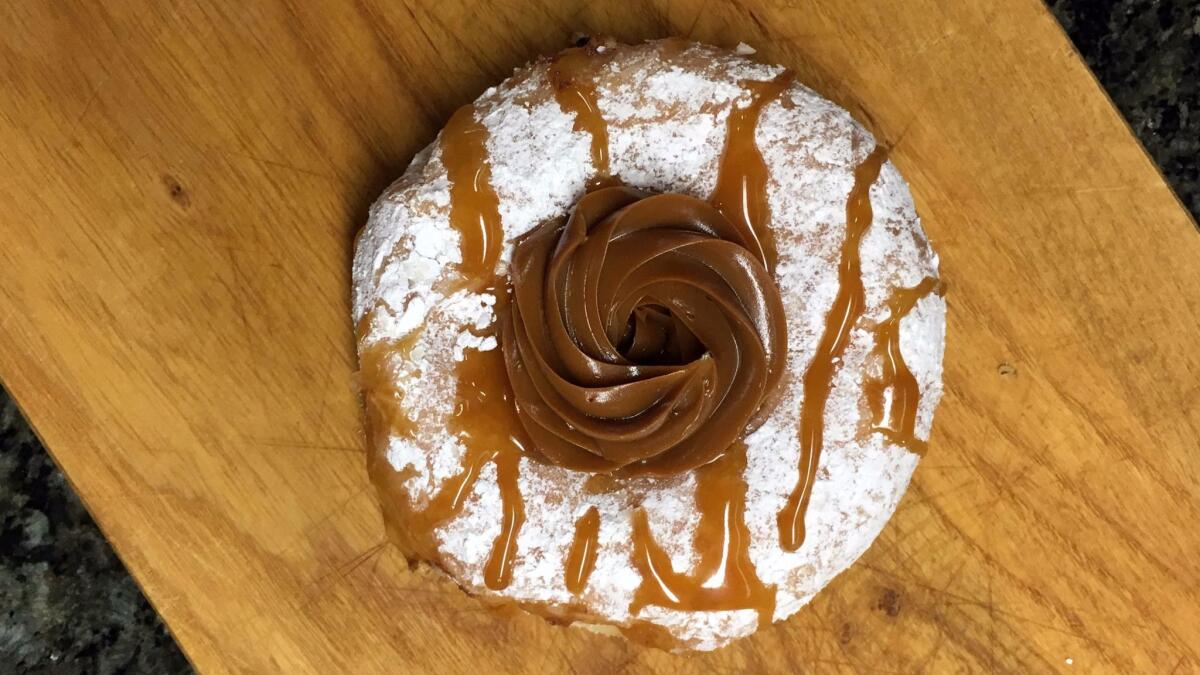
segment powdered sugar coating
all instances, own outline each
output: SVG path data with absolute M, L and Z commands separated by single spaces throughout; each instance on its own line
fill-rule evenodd
M 806 521 L 805 544 L 793 554 L 780 549 L 775 518 L 797 480 L 800 448 L 796 432 L 802 394 L 801 377 L 811 359 L 838 287 L 836 266 L 845 233 L 846 199 L 853 184 L 853 171 L 875 145 L 872 136 L 840 108 L 797 83 L 762 114 L 756 137 L 771 174 L 769 198 L 779 256 L 777 274 L 789 331 L 788 371 L 782 400 L 763 425 L 748 436 L 746 521 L 752 536 L 751 557 L 763 582 L 778 586 L 775 621 L 791 615 L 865 551 L 895 509 L 917 464 L 916 456 L 865 429 L 864 379 L 880 372 L 869 328 L 888 315 L 886 299 L 895 290 L 937 275 L 937 260 L 922 231 L 906 184 L 890 163 L 870 191 L 876 219 L 859 246 L 867 301 L 865 314 L 853 333 L 827 405 L 824 447 Z M 386 453 L 394 469 L 414 469 L 405 486 L 418 508 L 458 467 L 465 448 L 446 430 L 454 399 L 454 365 L 466 349 L 495 349 L 495 339 L 475 337 L 495 317 L 489 297 L 460 292 L 447 298 L 442 281 L 460 259 L 457 233 L 449 226 L 449 183 L 435 142 L 377 202 L 357 247 L 354 266 L 356 322 L 369 315 L 362 345 L 415 337 L 408 357 L 395 354 L 396 383 L 417 430 L 413 440 L 393 437 Z M 631 618 L 628 607 L 641 578 L 630 560 L 633 500 L 645 508 L 654 536 L 680 571 L 696 563 L 694 472 L 659 481 L 636 480 L 609 494 L 588 494 L 582 486 L 588 476 L 522 459 L 519 484 L 528 516 L 518 538 L 519 555 L 505 597 L 550 605 L 581 605 L 601 620 L 623 623 L 636 618 L 660 624 L 693 649 L 713 649 L 757 628 L 754 611 L 686 612 L 649 606 Z M 781 71 L 726 51 L 696 45 L 666 58 L 662 43 L 609 47 L 609 62 L 596 82 L 600 109 L 609 127 L 612 172 L 630 185 L 706 198 L 713 188 L 730 108 L 750 100 L 741 80 L 769 80 Z M 587 133 L 574 131 L 573 118 L 560 110 L 546 83 L 547 62 L 541 60 L 478 99 L 477 116 L 488 129 L 493 185 L 499 197 L 508 261 L 513 239 L 545 220 L 566 213 L 593 175 Z M 438 531 L 445 570 L 469 591 L 488 594 L 482 574 L 493 539 L 500 530 L 500 498 L 494 466 L 485 466 L 463 511 Z M 927 438 L 940 394 L 945 305 L 939 296 L 924 298 L 901 324 L 900 350 L 922 389 L 916 433 Z M 592 505 L 601 512 L 597 566 L 581 598 L 574 598 L 565 588 L 564 565 L 575 522 Z

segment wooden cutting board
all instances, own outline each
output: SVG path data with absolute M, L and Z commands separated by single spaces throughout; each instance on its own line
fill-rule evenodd
M 1034 0 L 645 1 L 619 5 L 583 1 L 127 2 L 100 7 L 20 0 L 0 10 L 0 374 L 196 666 L 207 672 L 777 672 L 1191 672 L 1200 667 L 1200 441 L 1200 235 L 1047 12 Z M 535 55 L 558 50 L 574 31 L 609 33 L 626 40 L 679 34 L 728 46 L 744 41 L 872 122 L 910 182 L 950 287 L 946 388 L 930 451 L 897 513 L 868 554 L 797 616 L 716 653 L 677 656 L 493 611 L 425 572 L 411 572 L 384 539 L 360 438 L 348 300 L 350 242 L 371 201 L 458 107 Z

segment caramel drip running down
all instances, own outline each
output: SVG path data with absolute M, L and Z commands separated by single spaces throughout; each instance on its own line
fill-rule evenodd
M 786 71 L 769 82 L 747 81 L 742 84 L 751 90 L 752 98 L 748 106 L 731 110 L 728 120 L 725 145 L 721 156 L 716 186 L 709 200 L 727 219 L 757 243 L 757 255 L 772 273 L 777 262 L 777 251 L 770 223 L 770 211 L 767 191 L 769 180 L 769 171 L 756 142 L 755 135 L 759 120 L 765 107 L 781 95 L 793 81 L 793 73 Z
M 905 363 L 900 347 L 900 325 L 903 318 L 909 314 L 920 300 L 932 293 L 942 294 L 944 288 L 938 278 L 926 277 L 916 287 L 897 290 L 888 301 L 890 315 L 876 326 L 874 354 L 880 357 L 882 364 L 881 378 L 866 380 L 865 391 L 874 422 L 872 431 L 884 434 L 889 440 L 918 455 L 925 454 L 927 443 L 915 435 L 915 427 L 920 395 L 919 383 Z M 890 388 L 892 395 L 885 417 L 885 394 Z
M 482 465 L 489 458 L 485 456 L 465 457 L 461 472 L 443 484 L 423 509 L 414 509 L 410 504 L 404 484 L 415 472 L 410 468 L 397 472 L 393 470 L 386 457 L 389 436 L 412 437 L 416 429 L 415 423 L 406 414 L 403 407 L 403 392 L 396 388 L 389 359 L 394 354 L 404 357 L 410 352 L 420 334 L 419 329 L 397 344 L 375 344 L 361 355 L 360 382 L 365 393 L 367 425 L 374 451 L 369 459 L 369 472 L 381 494 L 389 531 L 398 548 L 409 557 L 430 560 L 439 560 L 437 541 L 433 534 L 438 526 L 459 512 Z
M 550 65 L 549 78 L 555 92 L 555 98 L 564 113 L 574 115 L 574 131 L 587 132 L 591 138 L 591 157 L 597 173 L 596 182 L 602 182 L 610 177 L 608 126 L 600 111 L 594 78 L 598 54 L 592 46 L 566 49 L 555 57 Z
M 363 386 L 368 404 L 368 422 L 376 451 L 371 460 L 371 474 L 382 492 L 393 538 L 407 556 L 433 561 L 440 560 L 436 529 L 459 514 L 486 464 L 494 461 L 502 505 L 501 533 L 495 538 L 483 575 L 487 587 L 498 590 L 510 585 L 519 532 L 525 520 L 524 503 L 519 487 L 519 464 L 526 441 L 514 407 L 501 352 L 468 350 L 457 367 L 456 406 L 448 426 L 466 448 L 460 471 L 440 485 L 428 503 L 421 509 L 411 507 L 404 485 L 413 470 L 391 471 L 385 456 L 389 435 L 410 436 L 415 428 L 402 409 L 402 393 L 397 390 L 386 358 L 398 345 L 378 345 L 367 350 L 362 357 Z M 442 159 L 451 182 L 450 224 L 461 236 L 463 287 L 495 293 L 494 273 L 502 238 L 497 196 L 490 184 L 486 128 L 475 119 L 472 105 L 458 109 L 441 134 Z M 420 330 L 411 333 L 397 351 L 404 356 L 420 336 Z
M 468 459 L 481 458 L 495 462 L 503 514 L 501 531 L 494 541 L 485 569 L 485 583 L 490 588 L 498 590 L 508 586 L 512 578 L 512 569 L 517 550 L 517 536 L 525 520 L 524 503 L 518 484 L 520 458 L 529 442 L 518 419 L 500 349 L 485 351 L 468 350 L 458 365 L 455 414 L 450 421 L 450 429 L 466 446 Z
M 411 557 L 433 561 L 440 559 L 435 531 L 461 512 L 487 462 L 495 462 L 503 512 L 501 531 L 494 541 L 485 569 L 485 583 L 490 589 L 504 589 L 511 581 L 518 533 L 525 519 L 524 502 L 518 486 L 518 470 L 522 449 L 527 442 L 515 414 L 500 351 L 467 351 L 457 371 L 458 384 L 454 417 L 450 418 L 449 428 L 463 443 L 466 449 L 459 472 L 441 484 L 424 508 L 411 508 L 403 483 L 414 473 L 411 469 L 393 472 L 385 457 L 389 434 L 410 436 L 414 429 L 401 407 L 402 397 L 395 389 L 383 358 L 392 347 L 375 347 L 363 357 L 363 384 L 368 393 L 368 423 L 376 450 L 371 461 L 371 474 L 385 496 L 384 502 L 392 535 L 401 551 Z
M 696 43 L 680 37 L 667 37 L 657 41 L 660 55 L 663 60 L 669 61 L 674 59 L 696 45 Z
M 626 625 L 617 627 L 623 636 L 630 641 L 645 646 L 655 648 L 665 651 L 677 651 L 682 645 L 681 641 L 674 637 L 665 627 L 643 620 L 635 620 Z
M 598 550 L 598 539 L 600 520 L 598 509 L 594 505 L 576 521 L 574 537 L 567 557 L 565 573 L 565 584 L 570 593 L 577 596 L 586 588 L 588 580 L 595 566 Z
M 879 146 L 854 170 L 854 182 L 846 206 L 847 231 L 842 245 L 841 260 L 838 268 L 839 289 L 825 322 L 823 333 L 812 360 L 803 377 L 803 398 L 799 426 L 801 452 L 798 482 L 778 516 L 781 547 L 789 551 L 797 551 L 805 540 L 805 515 L 811 496 L 823 443 L 825 407 L 832 389 L 833 379 L 849 341 L 851 332 L 864 312 L 865 294 L 861 272 L 859 244 L 872 223 L 873 213 L 869 192 L 887 158 L 887 147 Z
M 519 489 L 519 468 L 522 449 L 528 444 L 516 414 L 500 350 L 488 351 L 467 351 L 457 370 L 457 406 L 449 428 L 466 446 L 463 479 L 455 488 L 455 495 L 469 494 L 483 464 L 494 460 L 503 513 L 501 531 L 495 540 L 485 567 L 485 585 L 497 591 L 511 584 L 513 566 L 517 551 L 517 537 L 525 519 L 523 499 Z M 502 244 L 502 232 L 498 198 L 492 186 L 487 144 L 488 131 L 475 117 L 474 106 L 468 105 L 457 110 L 442 133 L 442 158 L 451 184 L 450 222 L 461 237 L 462 271 L 468 288 L 495 287 L 494 272 Z M 453 516 L 461 509 L 462 496 L 455 496 Z M 505 294 L 501 285 L 498 294 Z
M 743 476 L 746 463 L 746 445 L 739 440 L 717 460 L 697 470 L 696 500 L 700 516 L 693 542 L 700 559 L 693 575 L 675 572 L 669 555 L 654 540 L 645 510 L 639 509 L 634 513 L 633 536 L 633 563 L 641 574 L 642 582 L 635 592 L 630 612 L 635 614 L 647 604 L 688 611 L 712 611 L 752 609 L 759 613 L 759 627 L 770 625 L 775 611 L 776 589 L 760 581 L 749 554 L 750 534 L 744 518 L 747 486 Z
M 402 407 L 403 393 L 395 387 L 389 372 L 389 358 L 394 354 L 406 358 L 411 352 L 419 335 L 419 331 L 415 331 L 398 342 L 385 345 L 377 345 L 363 352 L 360 358 L 359 385 L 363 392 L 368 394 L 365 399 L 366 424 L 373 447 L 386 448 L 389 435 L 411 437 L 415 429 L 414 423 L 405 414 Z M 373 317 L 373 312 L 368 312 L 359 323 L 357 336 L 363 336 Z
M 497 196 L 491 184 L 491 173 L 487 149 L 488 130 L 475 118 L 475 110 L 471 104 L 458 108 L 441 133 L 442 161 L 446 168 L 450 184 L 450 224 L 461 236 L 462 263 L 460 269 L 468 283 L 490 283 L 502 245 L 502 231 Z

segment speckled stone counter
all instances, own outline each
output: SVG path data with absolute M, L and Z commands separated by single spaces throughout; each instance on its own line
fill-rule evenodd
M 1200 47 L 1200 0 L 1051 0 L 1048 4 L 1099 80 L 1193 217 L 1200 215 Z
M 188 672 L 189 665 L 70 487 L 4 391 L 0 389 L 0 672 L 95 673 L 163 673 Z
M 5 393 L 0 388 L 0 673 L 174 673 L 190 671 L 188 664 L 71 489 Z M 1200 215 L 1200 5 L 1200 0 L 1051 0 L 1051 8 L 1192 215 Z

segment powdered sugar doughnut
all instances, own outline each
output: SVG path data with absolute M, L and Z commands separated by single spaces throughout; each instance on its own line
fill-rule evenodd
M 462 110 L 375 204 L 354 251 L 354 309 L 372 454 L 371 469 L 394 541 L 412 558 L 436 565 L 471 593 L 510 600 L 547 616 L 619 628 L 631 637 L 669 648 L 712 649 L 794 613 L 866 550 L 896 508 L 922 453 L 940 393 L 945 305 L 938 291 L 937 260 L 920 226 L 907 186 L 873 137 L 845 111 L 791 79 L 783 69 L 712 47 L 670 40 L 631 46 L 602 42 L 533 63 Z M 743 374 L 760 351 L 764 370 L 741 386 L 693 373 L 724 372 L 711 327 L 659 291 L 676 287 L 666 259 L 648 255 L 636 272 L 594 272 L 615 285 L 643 274 L 647 291 L 625 303 L 658 332 L 692 344 L 638 363 L 629 354 L 636 319 L 618 316 L 594 338 L 621 352 L 607 359 L 627 377 L 670 376 L 696 384 L 691 394 L 669 382 L 645 396 L 651 411 L 605 416 L 590 432 L 592 404 L 629 384 L 573 376 L 568 356 L 538 350 L 583 350 L 582 367 L 597 360 L 577 324 L 590 310 L 561 309 L 567 332 L 522 343 L 503 322 L 544 311 L 552 329 L 573 282 L 550 280 L 592 263 L 531 259 L 529 251 L 566 256 L 604 232 L 642 232 L 633 208 L 669 214 L 651 238 L 667 251 L 737 251 L 725 266 L 717 252 L 699 264 L 733 300 L 700 293 L 693 302 L 717 302 L 741 336 L 735 349 Z M 639 246 L 591 250 L 596 265 L 621 266 Z M 548 279 L 538 292 L 504 291 L 519 272 Z M 753 402 L 720 412 L 741 400 L 709 393 L 714 382 L 721 391 L 753 391 Z M 702 442 L 731 427 L 732 446 L 715 453 Z M 674 415 L 696 415 L 661 440 Z M 626 453 L 631 439 L 645 439 L 646 453 Z M 607 294 L 613 307 L 628 289 Z M 769 318 L 777 292 L 778 324 Z

